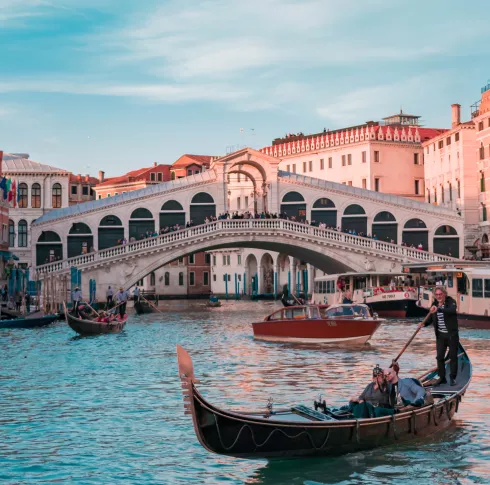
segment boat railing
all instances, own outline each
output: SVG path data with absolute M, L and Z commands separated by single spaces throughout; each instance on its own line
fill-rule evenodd
M 292 234 L 310 236 L 352 248 L 361 248 L 384 254 L 397 255 L 401 258 L 419 261 L 441 262 L 454 260 L 454 258 L 394 244 L 336 231 L 331 229 L 323 229 L 297 222 L 281 219 L 225 219 L 166 233 L 121 245 L 103 249 L 58 261 L 37 266 L 36 269 L 39 274 L 57 273 L 69 270 L 71 266 L 86 267 L 104 261 L 115 259 L 129 254 L 138 253 L 168 245 L 200 238 L 204 235 L 231 236 L 235 231 L 247 234 L 255 232 L 273 231 L 281 231 L 287 234 Z

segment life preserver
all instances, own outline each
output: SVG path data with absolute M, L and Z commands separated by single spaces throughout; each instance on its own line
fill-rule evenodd
M 409 298 L 409 296 L 410 296 L 408 292 L 405 292 L 404 295 L 405 298 Z

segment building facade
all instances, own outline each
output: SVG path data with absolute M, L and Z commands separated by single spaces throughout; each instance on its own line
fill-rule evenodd
M 261 149 L 263 153 L 281 158 L 280 169 L 289 172 L 302 174 L 374 191 L 403 196 L 418 200 L 424 201 L 424 172 L 422 143 L 446 131 L 442 129 L 426 128 L 419 126 L 419 117 L 401 113 L 388 117 L 381 122 L 371 122 L 353 127 L 306 136 L 302 134 L 289 136 L 274 140 L 272 145 Z
M 172 180 L 174 180 L 193 175 L 206 171 L 209 167 L 213 157 L 205 155 L 184 154 L 172 164 L 170 171 L 170 176 Z
M 8 200 L 4 199 L 2 191 L 0 189 L 0 226 L 1 230 L 0 243 L 0 284 L 5 284 L 6 280 L 5 267 L 11 260 L 11 254 L 9 251 L 9 235 L 8 231 L 9 227 L 9 205 Z M 3 151 L 0 151 L 0 178 L 3 178 Z
M 94 187 L 99 183 L 99 179 L 89 176 L 88 174 L 84 175 L 78 174 L 79 175 L 71 174 L 70 175 L 69 204 L 73 205 L 85 202 L 88 202 L 95 199 L 95 194 Z

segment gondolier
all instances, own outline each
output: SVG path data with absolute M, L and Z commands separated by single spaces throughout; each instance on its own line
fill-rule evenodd
M 119 291 L 116 295 L 117 304 L 119 305 L 119 313 L 122 319 L 124 317 L 126 310 L 126 306 L 127 302 L 129 299 L 129 293 L 121 287 L 120 287 Z
M 111 286 L 109 286 L 106 292 L 106 298 L 107 308 L 111 308 L 112 306 L 113 301 L 114 291 Z
M 430 309 L 431 318 L 427 319 L 427 323 L 422 322 L 418 327 L 433 325 L 436 337 L 436 346 L 437 352 L 436 356 L 439 376 L 440 380 L 437 384 L 447 384 L 445 364 L 445 354 L 447 349 L 449 349 L 450 369 L 449 384 L 453 387 L 456 383 L 458 364 L 459 330 L 457 315 L 457 308 L 456 301 L 451 297 L 447 295 L 447 291 L 442 287 L 437 287 L 434 293 L 435 299 Z
M 140 290 L 138 286 L 135 286 L 134 290 L 133 291 L 133 298 L 135 302 L 138 302 L 140 298 Z
M 72 295 L 73 313 L 76 315 L 78 312 L 78 307 L 82 299 L 82 293 L 79 287 L 80 286 L 76 286 L 74 290 L 72 291 Z

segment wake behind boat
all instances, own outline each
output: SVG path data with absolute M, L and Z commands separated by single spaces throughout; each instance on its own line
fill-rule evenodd
M 382 319 L 371 317 L 367 305 L 356 305 L 346 304 L 344 305 L 334 305 L 327 308 L 321 305 L 290 306 L 277 311 L 268 316 L 261 322 L 252 323 L 255 339 L 280 342 L 317 343 L 365 344 L 380 326 Z
M 320 412 L 308 406 L 299 405 L 288 408 L 273 410 L 271 406 L 264 406 L 263 411 L 257 410 L 235 412 L 222 409 L 208 402 L 195 387 L 196 381 L 192 360 L 189 355 L 181 346 L 177 345 L 178 364 L 184 397 L 185 414 L 191 414 L 197 437 L 202 446 L 210 452 L 242 458 L 296 457 L 314 455 L 339 455 L 378 447 L 430 436 L 448 426 L 458 408 L 472 377 L 472 365 L 464 349 L 460 344 L 458 359 L 458 383 L 453 387 L 446 385 L 431 388 L 434 403 L 397 414 L 375 418 L 343 419 L 330 412 Z M 419 379 L 427 386 L 436 376 L 437 371 L 431 370 Z

